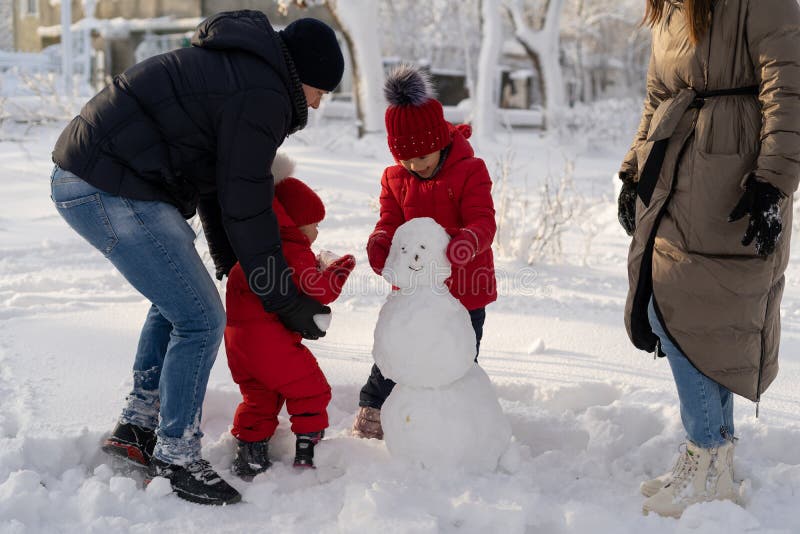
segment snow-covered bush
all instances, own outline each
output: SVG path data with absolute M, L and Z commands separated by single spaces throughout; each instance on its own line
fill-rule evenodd
M 562 252 L 562 236 L 573 224 L 575 216 L 585 211 L 587 203 L 582 196 L 578 195 L 573 183 L 574 162 L 565 158 L 563 170 L 559 174 L 548 173 L 544 176 L 540 185 L 532 191 L 528 191 L 527 176 L 523 179 L 523 187 L 513 186 L 510 178 L 514 170 L 513 162 L 514 154 L 509 150 L 497 159 L 495 177 L 496 181 L 497 223 L 496 245 L 499 255 L 523 261 L 529 265 L 540 261 L 560 259 Z
M 60 88 L 60 79 L 57 73 L 51 72 L 31 72 L 15 67 L 11 67 L 2 71 L 2 82 L 0 86 L 0 98 L 2 102 L 0 106 L 0 126 L 4 122 L 22 123 L 32 125 L 50 122 L 59 122 L 68 121 L 78 112 L 81 101 L 85 96 L 86 92 L 81 92 L 81 97 L 76 99 L 64 97 Z
M 577 103 L 572 108 L 564 107 L 551 114 L 551 126 L 562 143 L 574 146 L 578 143 L 579 148 L 590 148 L 611 143 L 627 142 L 633 137 L 641 115 L 642 105 L 642 98 L 624 98 L 620 99 L 608 99 L 595 102 L 589 104 Z

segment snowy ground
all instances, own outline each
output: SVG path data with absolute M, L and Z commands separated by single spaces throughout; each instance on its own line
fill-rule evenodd
M 277 461 L 271 470 L 248 485 L 230 477 L 233 442 L 227 431 L 239 396 L 221 352 L 214 367 L 204 407 L 204 454 L 243 494 L 245 503 L 220 509 L 189 504 L 165 493 L 162 483 L 143 490 L 140 481 L 114 471 L 96 445 L 114 424 L 129 386 L 132 355 L 148 305 L 102 258 L 66 226 L 49 201 L 50 151 L 62 125 L 14 131 L 10 141 L 0 142 L 0 475 L 0 532 L 165 532 L 188 531 L 243 532 L 456 532 L 551 533 L 574 532 L 800 532 L 800 388 L 800 265 L 797 246 L 787 277 L 780 375 L 762 401 L 759 420 L 753 404 L 738 398 L 736 476 L 745 479 L 746 501 L 743 509 L 728 502 L 691 507 L 680 521 L 642 516 L 638 482 L 670 467 L 682 440 L 676 397 L 667 364 L 632 349 L 622 327 L 627 239 L 617 223 L 610 178 L 626 146 L 623 140 L 602 148 L 543 140 L 533 133 L 514 136 L 516 179 L 534 183 L 549 170 L 560 172 L 563 153 L 575 161 L 575 188 L 592 206 L 583 216 L 591 219 L 591 240 L 575 226 L 566 237 L 563 258 L 529 267 L 514 259 L 500 259 L 501 298 L 489 308 L 480 360 L 493 382 L 518 444 L 519 459 L 510 469 L 479 476 L 457 472 L 433 473 L 391 460 L 382 442 L 353 439 L 347 434 L 356 410 L 358 391 L 370 368 L 372 332 L 387 288 L 367 267 L 364 244 L 376 218 L 380 173 L 389 156 L 382 139 L 357 142 L 342 132 L 342 125 L 319 125 L 297 135 L 285 147 L 299 161 L 297 175 L 318 188 L 329 209 L 317 244 L 322 248 L 355 254 L 359 265 L 342 298 L 333 305 L 335 320 L 327 337 L 310 345 L 334 389 L 328 437 L 319 448 L 317 471 L 297 473 L 289 466 L 294 444 L 284 419 L 273 443 Z M 506 147 L 498 143 L 481 151 L 490 167 Z

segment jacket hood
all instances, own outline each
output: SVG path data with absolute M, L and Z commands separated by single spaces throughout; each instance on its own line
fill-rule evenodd
M 273 203 L 272 207 L 277 219 L 280 231 L 281 240 L 297 243 L 310 246 L 310 243 L 305 234 L 303 234 L 289 215 L 281 203 L 277 198 L 273 198 Z
M 275 69 L 288 84 L 288 72 L 278 40 L 278 36 L 264 13 L 252 10 L 239 10 L 219 13 L 205 20 L 197 28 L 191 40 L 192 46 L 218 50 L 241 50 L 252 53 L 263 59 Z
M 452 139 L 448 156 L 440 172 L 448 168 L 465 159 L 474 157 L 474 151 L 468 139 L 471 135 L 472 131 L 470 126 L 465 124 L 455 126 L 449 123 L 449 127 Z

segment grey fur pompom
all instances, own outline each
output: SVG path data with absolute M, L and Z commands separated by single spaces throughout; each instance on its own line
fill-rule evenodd
M 384 87 L 384 95 L 389 104 L 393 106 L 399 106 L 420 105 L 435 97 L 429 75 L 408 64 L 403 64 L 393 69 L 387 78 Z

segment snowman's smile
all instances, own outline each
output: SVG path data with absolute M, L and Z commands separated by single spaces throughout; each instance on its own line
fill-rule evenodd
M 422 266 L 421 266 L 417 268 L 412 267 L 414 266 L 409 266 L 409 269 L 413 271 L 418 272 L 424 269 L 423 268 Z

